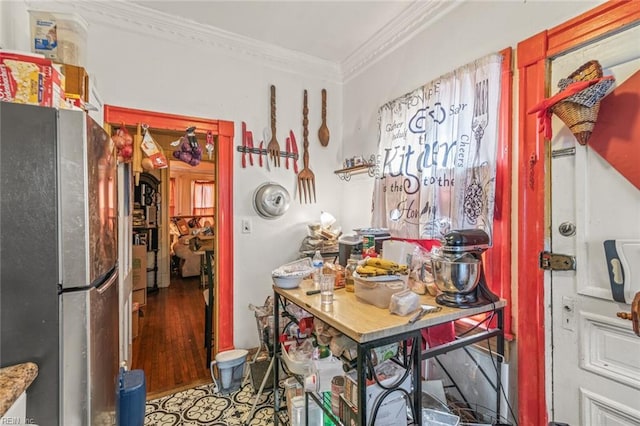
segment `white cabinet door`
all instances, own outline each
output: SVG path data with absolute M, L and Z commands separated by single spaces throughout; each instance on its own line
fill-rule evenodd
M 576 255 L 577 271 L 555 271 L 551 273 L 551 284 L 546 293 L 551 303 L 552 335 L 552 419 L 577 426 L 640 425 L 640 339 L 632 331 L 631 322 L 616 318 L 616 311 L 630 311 L 630 300 L 640 287 L 640 192 L 601 156 L 588 146 L 580 146 L 565 124 L 554 116 L 551 149 L 557 155 L 552 157 L 551 238 L 552 252 Z M 599 60 L 606 74 L 614 74 L 618 86 L 640 69 L 640 26 L 603 39 L 552 61 L 552 94 L 557 93 L 557 82 L 590 60 Z M 625 281 L 623 285 L 628 303 L 615 302 L 612 296 L 609 272 L 610 265 L 616 265 L 616 280 L 620 281 L 624 270 Z M 613 246 L 623 258 L 620 264 L 606 262 L 605 240 L 614 240 Z M 640 93 L 631 116 L 640 121 Z M 575 148 L 575 155 L 558 155 L 564 148 Z M 625 132 L 624 122 L 620 122 L 620 131 Z M 571 225 L 575 225 L 575 234 L 570 235 Z M 640 168 L 640 159 L 635 160 Z M 638 139 L 630 143 L 640 143 Z

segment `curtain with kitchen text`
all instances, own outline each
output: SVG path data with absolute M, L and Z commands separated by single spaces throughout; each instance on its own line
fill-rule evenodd
M 495 193 L 496 155 L 502 55 L 491 54 L 455 70 L 381 107 L 378 114 L 379 133 L 376 180 L 374 185 L 372 227 L 388 228 L 392 237 L 414 239 L 441 239 L 448 231 L 460 229 L 483 229 L 491 238 Z

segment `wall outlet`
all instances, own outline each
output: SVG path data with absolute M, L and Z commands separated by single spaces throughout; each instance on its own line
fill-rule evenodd
M 252 224 L 250 219 L 242 219 L 241 224 L 242 233 L 249 234 L 252 232 Z

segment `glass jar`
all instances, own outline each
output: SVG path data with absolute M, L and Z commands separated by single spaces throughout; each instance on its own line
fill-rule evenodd
M 345 287 L 346 291 L 350 292 L 354 292 L 354 277 L 353 275 L 356 270 L 357 266 L 357 259 L 349 259 L 347 265 L 345 272 Z

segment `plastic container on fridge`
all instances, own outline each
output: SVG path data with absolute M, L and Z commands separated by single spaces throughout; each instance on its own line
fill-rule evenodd
M 86 63 L 88 31 L 88 24 L 83 18 L 76 14 L 62 13 L 37 10 L 29 10 L 31 26 L 31 52 L 42 54 L 46 57 L 56 62 L 84 67 Z

